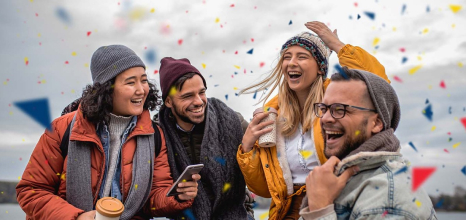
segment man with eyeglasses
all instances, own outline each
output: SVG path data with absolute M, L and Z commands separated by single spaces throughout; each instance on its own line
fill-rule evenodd
M 304 199 L 300 214 L 303 219 L 378 219 L 386 218 L 395 219 L 437 219 L 431 200 L 422 188 L 412 192 L 408 174 L 405 172 L 408 162 L 403 159 L 400 153 L 400 142 L 394 134 L 400 119 L 400 108 L 397 96 L 393 88 L 383 79 L 371 73 L 360 70 L 354 70 L 344 67 L 342 74 L 334 74 L 324 96 L 322 103 L 315 103 L 315 113 L 320 119 L 325 145 L 324 153 L 329 160 L 324 164 L 310 172 L 306 180 L 307 195 Z

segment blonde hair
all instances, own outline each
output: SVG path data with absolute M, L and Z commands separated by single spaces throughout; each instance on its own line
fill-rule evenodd
M 303 133 L 304 133 L 311 129 L 314 121 L 316 117 L 314 113 L 314 104 L 322 101 L 324 93 L 324 83 L 323 74 L 319 74 L 311 86 L 310 92 L 304 104 L 303 112 L 300 112 L 300 107 L 298 98 L 295 92 L 290 88 L 288 84 L 283 78 L 282 64 L 284 59 L 284 53 L 282 53 L 276 66 L 266 78 L 255 84 L 241 90 L 238 94 L 246 94 L 264 90 L 271 87 L 266 95 L 257 102 L 266 102 L 276 88 L 279 87 L 278 98 L 279 111 L 284 120 L 280 120 L 279 122 L 282 128 L 281 133 L 285 136 L 289 136 L 296 132 L 299 123 L 303 120 Z

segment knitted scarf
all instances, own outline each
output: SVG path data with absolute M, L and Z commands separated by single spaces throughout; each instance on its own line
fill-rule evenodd
M 188 210 L 184 211 L 182 215 L 177 216 L 178 220 L 184 217 L 184 219 L 192 218 L 205 220 L 214 219 L 247 219 L 247 214 L 244 206 L 245 196 L 245 182 L 236 159 L 237 148 L 241 142 L 243 134 L 240 121 L 236 113 L 222 102 L 214 98 L 209 98 L 206 108 L 205 129 L 201 148 L 200 161 L 204 164 L 204 168 L 200 173 L 202 179 L 207 180 L 210 184 L 215 198 L 212 205 L 204 189 L 201 181 L 199 180 L 198 193 L 191 208 L 192 213 Z M 175 120 L 170 108 L 163 108 L 160 112 L 160 125 L 164 131 L 167 148 L 168 160 L 174 181 L 178 178 L 183 171 L 191 162 L 182 143 L 177 134 Z
M 67 202 L 78 208 L 87 212 L 94 209 L 93 205 L 94 197 L 92 194 L 91 181 L 91 151 L 94 146 L 91 142 L 71 141 L 70 139 L 68 149 L 66 191 Z M 144 205 L 147 200 L 151 190 L 154 164 L 153 165 L 155 151 L 154 146 L 155 146 L 153 134 L 149 135 L 141 135 L 137 136 L 137 144 L 136 151 L 133 158 L 132 184 L 124 204 L 125 209 L 120 218 L 124 220 L 132 218 Z M 72 122 L 71 126 L 72 128 L 75 121 L 76 115 Z M 145 162 L 150 160 L 150 163 Z M 138 186 L 134 187 L 136 183 Z

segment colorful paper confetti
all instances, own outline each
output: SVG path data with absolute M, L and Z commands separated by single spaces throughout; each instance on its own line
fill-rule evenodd
M 455 14 L 462 9 L 462 6 L 460 5 L 449 5 L 449 7 L 454 14 Z
M 416 73 L 422 66 L 423 65 L 418 65 L 414 67 L 409 70 L 409 74 L 412 75 Z
M 37 99 L 25 101 L 14 102 L 14 105 L 20 109 L 29 116 L 44 127 L 51 131 L 51 119 L 49 105 L 48 99 L 44 98 L 40 99 Z
M 461 143 L 462 142 L 459 142 L 453 145 L 453 149 L 457 148 Z
M 417 153 L 418 151 L 412 142 L 409 142 L 409 144 Z
M 412 191 L 414 192 L 436 171 L 436 167 L 413 167 L 412 170 Z
M 375 20 L 375 13 L 366 11 L 363 13 L 372 20 Z
M 253 49 L 251 49 L 246 53 L 250 54 L 253 54 Z
M 231 187 L 231 184 L 229 183 L 225 183 L 222 190 L 223 193 L 227 192 Z

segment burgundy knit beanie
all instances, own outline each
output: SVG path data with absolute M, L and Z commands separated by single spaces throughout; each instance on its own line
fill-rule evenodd
M 166 57 L 161 60 L 161 64 L 159 72 L 160 72 L 160 84 L 162 91 L 162 98 L 164 102 L 169 93 L 171 85 L 176 82 L 179 78 L 188 73 L 195 73 L 199 75 L 202 79 L 205 85 L 206 83 L 204 78 L 202 75 L 195 67 L 191 65 L 189 60 L 185 58 L 179 59 L 178 60 L 171 57 Z

